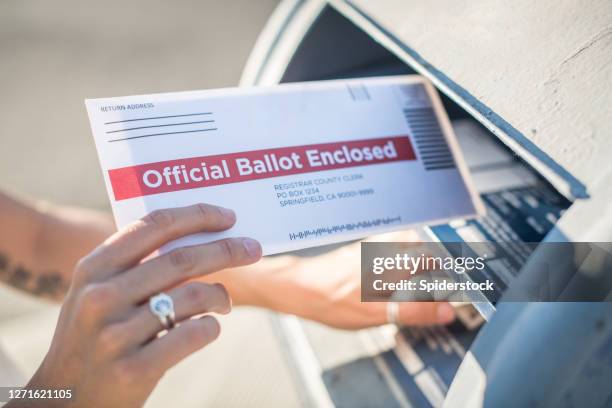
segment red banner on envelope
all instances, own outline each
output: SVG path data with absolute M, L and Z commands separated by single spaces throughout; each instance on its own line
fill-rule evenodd
M 353 167 L 400 161 L 408 161 L 417 159 L 408 135 L 372 139 L 266 149 L 235 153 L 187 158 L 151 163 L 109 170 L 109 177 L 116 201 L 147 195 L 220 185 L 267 178 Z

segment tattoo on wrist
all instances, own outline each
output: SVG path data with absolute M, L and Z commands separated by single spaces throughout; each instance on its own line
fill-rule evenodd
M 0 280 L 16 288 L 44 298 L 55 300 L 60 300 L 67 291 L 69 285 L 58 272 L 54 271 L 42 272 L 34 274 L 30 270 L 19 264 L 12 264 L 7 256 L 0 252 Z

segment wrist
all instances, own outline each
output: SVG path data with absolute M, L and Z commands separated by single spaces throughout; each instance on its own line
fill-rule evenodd
M 228 269 L 217 273 L 205 279 L 207 281 L 220 283 L 226 288 L 229 293 L 234 306 L 238 306 L 257 305 L 258 301 L 256 291 L 257 287 L 254 281 L 253 275 L 257 272 L 254 267 L 244 267 L 238 268 Z
M 293 288 L 287 288 L 288 284 L 300 263 L 298 259 L 292 256 L 266 257 L 256 264 L 246 267 L 229 269 L 217 274 L 212 275 L 209 279 L 222 283 L 228 290 L 232 298 L 234 305 L 246 305 L 279 310 L 288 293 L 293 297 L 295 293 Z
M 292 314 L 311 319 L 319 314 L 324 301 L 317 285 L 313 285 L 312 263 L 311 258 L 301 258 L 293 256 L 267 258 L 267 263 L 262 265 L 261 270 L 250 276 L 253 286 L 250 305 L 266 308 L 278 312 Z

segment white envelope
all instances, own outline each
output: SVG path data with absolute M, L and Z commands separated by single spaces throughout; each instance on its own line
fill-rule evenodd
M 419 224 L 436 224 L 459 218 L 473 217 L 484 212 L 482 203 L 474 189 L 447 117 L 433 86 L 420 76 L 387 77 L 286 84 L 273 87 L 220 89 L 86 100 L 86 104 L 99 157 L 117 226 L 122 227 L 154 210 L 203 202 L 231 208 L 238 214 L 235 226 L 225 232 L 196 234 L 174 242 L 162 250 L 230 237 L 247 236 L 258 240 L 262 244 L 264 255 L 355 239 L 386 231 L 401 230 Z

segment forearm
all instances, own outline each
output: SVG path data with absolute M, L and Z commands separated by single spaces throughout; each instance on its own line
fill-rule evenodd
M 36 240 L 35 259 L 40 268 L 53 268 L 69 281 L 72 279 L 72 272 L 77 261 L 91 251 L 116 231 L 114 222 L 109 214 L 82 208 L 50 205 L 49 203 L 36 206 L 42 217 L 40 231 Z
M 28 202 L 12 198 L 0 193 L 0 281 L 35 295 L 53 300 L 61 300 L 69 286 L 74 265 L 78 259 L 84 255 L 114 231 L 114 226 L 110 217 L 86 210 L 62 208 L 39 202 Z

